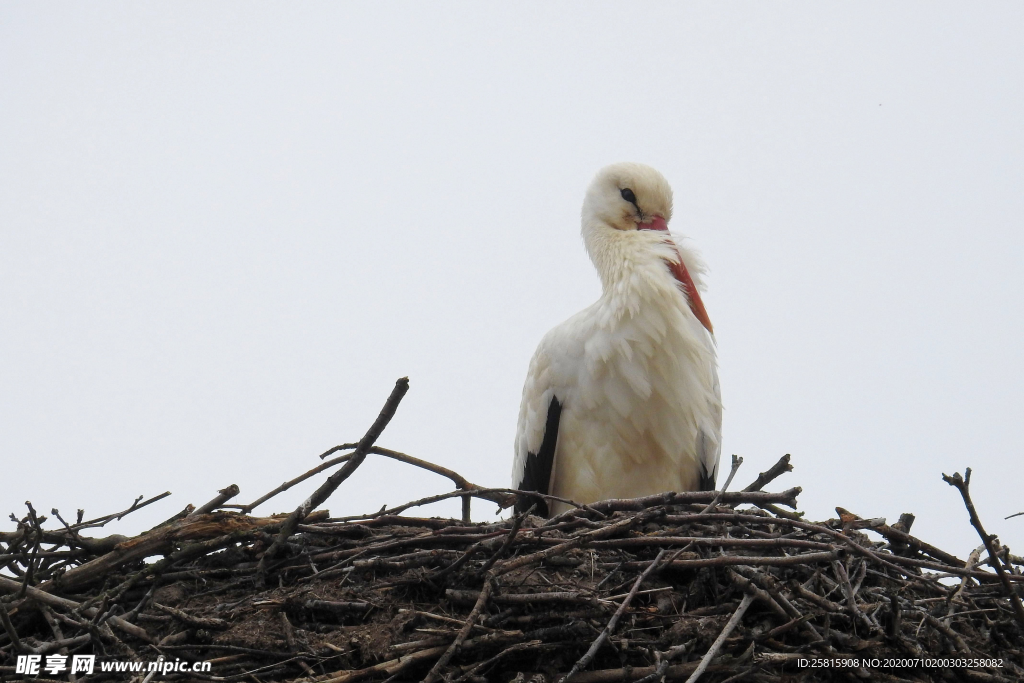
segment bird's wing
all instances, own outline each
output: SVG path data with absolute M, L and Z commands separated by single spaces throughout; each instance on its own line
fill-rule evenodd
M 566 384 L 564 376 L 565 362 L 565 345 L 557 328 L 544 338 L 532 358 L 524 387 L 517 429 L 512 477 L 513 488 L 540 492 L 546 494 L 550 492 L 552 472 L 561 414 L 565 402 Z M 536 502 L 535 514 L 546 516 L 549 508 L 545 501 L 522 500 L 515 505 L 517 513 L 527 509 Z
M 699 484 L 700 490 L 715 490 L 721 451 L 722 416 L 721 394 L 717 368 L 714 360 L 716 356 L 716 344 L 714 336 L 703 330 L 696 331 L 704 339 L 711 358 L 710 372 L 714 401 L 709 403 L 707 414 L 702 417 L 698 426 L 695 451 L 701 471 Z M 685 265 L 697 290 L 702 292 L 706 290 L 704 279 L 708 272 L 708 268 L 703 258 L 684 235 L 671 233 L 680 257 Z
M 711 368 L 715 403 L 709 406 L 709 413 L 699 426 L 697 434 L 696 455 L 701 467 L 700 490 L 715 490 L 721 451 L 722 415 L 721 394 L 717 367 L 713 364 Z

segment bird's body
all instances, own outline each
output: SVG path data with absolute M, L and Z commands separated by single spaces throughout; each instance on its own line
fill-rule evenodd
M 656 170 L 637 164 L 618 164 L 601 170 L 588 192 L 583 214 L 583 237 L 601 277 L 603 292 L 598 301 L 551 330 L 542 340 L 531 361 L 523 393 L 515 446 L 513 486 L 583 503 L 659 493 L 713 488 L 719 459 L 722 414 L 714 340 L 698 291 L 704 267 L 695 253 L 682 247 L 665 228 L 671 213 L 671 190 Z M 555 514 L 566 507 L 556 502 L 541 512 Z

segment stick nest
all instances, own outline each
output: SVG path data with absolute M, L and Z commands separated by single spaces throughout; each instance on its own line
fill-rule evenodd
M 137 538 L 89 536 L 86 532 L 147 504 L 96 520 L 54 524 L 33 509 L 0 539 L 0 679 L 26 680 L 15 671 L 17 655 L 96 654 L 96 672 L 85 680 L 129 680 L 131 674 L 99 672 L 102 661 L 210 661 L 210 672 L 158 674 L 155 680 L 236 681 L 489 681 L 526 683 L 696 680 L 712 682 L 826 680 L 932 681 L 1024 681 L 1024 623 L 1019 619 L 1024 563 L 991 537 L 965 561 L 909 535 L 911 514 L 891 525 L 837 508 L 839 518 L 815 524 L 777 506 L 794 506 L 799 489 L 767 494 L 759 489 L 790 468 L 788 455 L 743 491 L 674 493 L 581 506 L 550 520 L 524 513 L 496 523 L 400 516 L 388 510 L 352 518 L 331 519 L 326 511 L 301 508 L 288 515 L 257 517 L 247 514 L 253 506 L 227 506 L 237 486 L 197 510 L 190 508 Z M 447 469 L 416 461 L 457 481 L 453 496 L 474 497 L 506 505 L 538 494 L 477 487 Z M 381 428 L 329 463 L 349 464 L 367 455 L 390 416 L 383 411 Z M 968 478 L 949 477 L 969 504 Z M 27 680 L 52 680 L 44 673 Z

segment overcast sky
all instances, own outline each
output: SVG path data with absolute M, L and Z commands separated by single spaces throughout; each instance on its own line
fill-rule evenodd
M 642 161 L 661 170 L 675 189 L 674 230 L 689 235 L 712 267 L 705 302 L 717 333 L 725 413 L 723 454 L 742 454 L 741 487 L 788 451 L 796 469 L 773 487 L 803 486 L 802 507 L 812 519 L 829 518 L 837 505 L 870 517 L 915 512 L 918 535 L 964 556 L 979 543 L 956 492 L 940 476 L 971 465 L 974 497 L 990 532 L 1024 552 L 1024 518 L 1002 519 L 1024 508 L 1024 362 L 1020 353 L 1024 328 L 1024 6 L 1019 3 L 437 3 L 7 3 L 0 12 L 0 512 L 23 515 L 27 498 L 39 509 L 98 516 L 168 489 L 173 496 L 109 529 L 138 532 L 236 482 L 245 503 L 317 464 L 320 451 L 363 435 L 399 376 L 409 375 L 412 388 L 379 444 L 449 466 L 481 485 L 508 486 L 517 411 L 528 361 L 543 333 L 599 296 L 599 283 L 578 236 L 583 190 L 599 167 L 620 160 Z M 365 512 L 450 489 L 446 479 L 372 457 L 325 505 L 335 515 Z M 265 514 L 292 509 L 321 478 L 256 509 Z M 477 502 L 475 519 L 493 519 L 494 505 Z M 458 514 L 454 503 L 423 514 Z

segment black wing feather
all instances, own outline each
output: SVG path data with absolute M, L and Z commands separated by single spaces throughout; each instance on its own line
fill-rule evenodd
M 716 466 L 715 471 L 709 473 L 705 464 L 701 463 L 701 472 L 699 482 L 699 491 L 712 491 L 716 490 L 717 468 Z
M 556 397 L 552 397 L 547 413 L 545 430 L 541 445 L 536 454 L 528 452 L 525 462 L 523 478 L 518 487 L 521 490 L 549 494 L 549 484 L 552 470 L 562 406 Z M 522 513 L 536 502 L 535 514 L 546 517 L 550 514 L 547 501 L 540 499 L 527 498 L 516 501 L 515 510 L 517 514 Z

